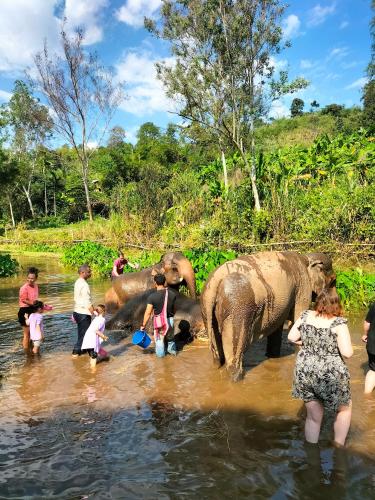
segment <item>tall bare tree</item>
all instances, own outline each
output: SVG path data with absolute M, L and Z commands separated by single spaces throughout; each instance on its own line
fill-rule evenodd
M 80 28 L 76 30 L 73 36 L 69 36 L 65 30 L 65 23 L 60 32 L 62 48 L 62 56 L 54 54 L 51 58 L 45 41 L 43 52 L 37 53 L 34 59 L 37 71 L 37 82 L 41 91 L 45 96 L 52 110 L 55 130 L 66 139 L 75 151 L 81 168 L 81 174 L 84 188 L 89 219 L 93 219 L 89 185 L 89 162 L 92 151 L 90 147 L 90 142 L 100 142 L 105 134 L 111 119 L 119 103 L 124 98 L 122 84 L 114 84 L 113 75 L 110 70 L 101 65 L 96 54 L 87 53 L 83 48 L 84 40 L 84 30 Z
M 275 62 L 273 57 L 289 44 L 284 42 L 280 24 L 285 8 L 276 0 L 163 0 L 160 24 L 146 18 L 145 26 L 157 36 L 169 42 L 177 63 L 172 67 L 162 63 L 157 65 L 158 76 L 164 84 L 170 97 L 180 102 L 181 108 L 178 115 L 212 130 L 216 137 L 222 155 L 224 179 L 226 175 L 224 148 L 228 146 L 239 150 L 251 180 L 255 209 L 260 211 L 260 202 L 256 180 L 255 137 L 255 125 L 257 118 L 267 115 L 271 102 L 285 94 L 292 93 L 306 86 L 307 82 L 300 77 L 289 83 L 287 71 L 281 71 L 275 79 Z

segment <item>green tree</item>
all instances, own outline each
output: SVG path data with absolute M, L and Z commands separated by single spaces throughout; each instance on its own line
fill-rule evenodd
M 370 128 L 375 128 L 375 79 L 371 80 L 364 86 L 362 99 L 363 105 L 363 126 Z
M 100 64 L 96 55 L 88 54 L 84 49 L 84 33 L 83 29 L 77 29 L 73 38 L 69 37 L 63 26 L 60 34 L 62 46 L 62 56 L 55 55 L 51 58 L 48 51 L 47 42 L 45 42 L 44 50 L 36 55 L 34 59 L 37 72 L 37 82 L 41 91 L 45 96 L 55 115 L 54 120 L 55 130 L 68 141 L 76 153 L 80 167 L 85 194 L 87 210 L 90 221 L 93 217 L 90 198 L 89 181 L 89 160 L 94 150 L 90 146 L 90 142 L 95 141 L 100 142 L 119 103 L 123 98 L 122 86 L 114 84 L 110 70 L 105 68 Z
M 124 143 L 126 137 L 126 133 L 123 127 L 117 125 L 110 129 L 109 136 L 107 143 L 107 146 L 111 148 L 111 147 L 115 147 L 120 146 Z
M 311 109 L 310 107 L 310 112 L 314 112 L 314 110 L 318 110 L 320 106 L 320 104 L 315 100 L 314 100 L 310 103 Z
M 46 107 L 40 104 L 38 99 L 34 98 L 28 86 L 22 81 L 16 80 L 12 96 L 9 102 L 7 109 L 8 124 L 11 130 L 11 145 L 13 153 L 19 165 L 19 183 L 21 188 L 27 199 L 32 217 L 36 216 L 32 199 L 32 189 L 39 149 L 50 133 L 52 129 L 53 124 Z
M 321 114 L 326 115 L 331 115 L 337 117 L 341 116 L 345 108 L 343 105 L 333 103 L 326 106 L 321 110 Z
M 372 41 L 371 50 L 371 57 L 370 62 L 367 68 L 367 75 L 369 80 L 366 84 L 363 89 L 362 99 L 363 105 L 363 123 L 365 127 L 375 127 L 375 0 L 372 0 L 372 9 L 374 13 L 370 25 L 370 32 Z
M 166 87 L 168 96 L 183 103 L 178 115 L 188 120 L 199 123 L 213 132 L 222 155 L 224 174 L 226 178 L 225 147 L 238 149 L 249 173 L 256 210 L 260 211 L 260 201 L 257 186 L 255 148 L 255 120 L 267 114 L 272 100 L 305 87 L 308 83 L 301 78 L 289 83 L 287 71 L 281 71 L 276 80 L 274 63 L 272 57 L 288 44 L 283 43 L 280 21 L 285 9 L 277 0 L 250 1 L 246 0 L 163 0 L 160 25 L 146 18 L 145 26 L 157 36 L 169 42 L 177 64 L 172 67 L 162 63 L 157 65 L 158 75 Z
M 292 118 L 297 116 L 301 116 L 303 115 L 303 111 L 304 105 L 305 104 L 303 100 L 299 98 L 294 98 L 291 104 L 290 110 Z
M 12 222 L 13 227 L 15 227 L 15 222 L 13 206 L 12 197 L 14 193 L 17 183 L 18 173 L 19 175 L 18 165 L 17 161 L 13 158 L 5 151 L 0 147 L 0 187 L 2 192 L 6 198 L 9 206 L 10 218 Z

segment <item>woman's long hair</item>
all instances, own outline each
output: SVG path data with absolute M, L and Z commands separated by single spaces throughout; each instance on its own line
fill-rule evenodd
M 340 299 L 335 288 L 325 288 L 321 291 L 316 300 L 315 305 L 315 310 L 318 315 L 327 316 L 343 316 L 344 312 L 340 302 Z

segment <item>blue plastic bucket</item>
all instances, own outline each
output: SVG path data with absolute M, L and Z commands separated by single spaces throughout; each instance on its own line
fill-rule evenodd
M 137 345 L 143 348 L 147 348 L 150 344 L 151 343 L 151 339 L 147 334 L 146 332 L 141 330 L 137 330 L 133 335 L 132 340 L 133 344 Z

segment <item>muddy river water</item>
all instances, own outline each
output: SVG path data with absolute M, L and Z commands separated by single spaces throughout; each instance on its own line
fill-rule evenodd
M 25 268 L 31 264 L 40 267 L 40 297 L 55 307 L 45 317 L 45 337 L 40 358 L 26 358 L 22 350 L 20 327 L 16 321 L 18 288 L 23 282 L 22 276 L 0 280 L 0 498 L 125 498 L 216 498 L 289 498 L 375 498 L 375 395 L 365 398 L 362 393 L 367 357 L 360 340 L 363 315 L 349 318 L 355 352 L 349 363 L 353 397 L 353 419 L 347 449 L 334 449 L 331 444 L 331 418 L 328 414 L 323 425 L 320 447 L 307 447 L 303 439 L 303 410 L 301 402 L 291 399 L 291 385 L 295 358 L 294 349 L 284 342 L 282 358 L 269 360 L 264 357 L 265 344 L 261 342 L 253 346 L 246 358 L 246 374 L 244 380 L 236 384 L 230 382 L 225 371 L 213 368 L 205 339 L 186 345 L 177 357 L 156 358 L 154 354 L 133 345 L 125 332 L 109 332 L 110 361 L 99 364 L 95 372 L 90 371 L 88 357 L 83 356 L 75 360 L 69 355 L 76 336 L 75 325 L 69 320 L 72 309 L 72 291 L 75 274 L 64 270 L 54 257 L 17 257 Z M 101 302 L 109 281 L 92 279 L 91 286 L 95 302 Z

